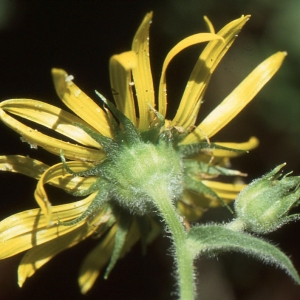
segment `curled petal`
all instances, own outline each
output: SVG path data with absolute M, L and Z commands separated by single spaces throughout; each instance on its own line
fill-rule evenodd
M 35 179 L 40 180 L 43 174 L 49 167 L 49 166 L 37 160 L 19 155 L 11 155 L 7 156 L 0 156 L 0 171 L 6 171 L 13 172 L 25 175 L 31 177 Z M 86 189 L 92 185 L 95 182 L 96 178 L 92 177 L 80 177 L 66 176 L 64 177 L 56 177 L 51 179 L 48 183 L 59 188 L 72 193 L 80 189 Z M 73 162 L 68 162 L 68 165 L 72 165 Z M 75 168 L 78 162 L 74 162 Z M 82 165 L 82 162 L 78 163 Z
M 81 123 L 86 126 L 89 126 L 83 120 L 61 109 L 49 104 L 40 101 L 28 99 L 13 99 L 11 100 L 7 100 L 0 103 L 1 108 L 5 111 L 42 125 L 66 136 L 86 146 L 90 146 L 96 148 L 100 148 L 100 145 L 87 134 L 87 133 L 77 126 L 74 125 L 74 123 Z
M 207 28 L 209 32 L 215 34 L 215 30 L 213 25 L 207 16 L 205 16 L 203 17 L 206 24 Z
M 215 69 L 234 41 L 236 37 L 249 18 L 249 16 L 242 16 L 242 17 L 229 23 L 218 32 L 217 35 L 220 39 L 212 39 L 205 48 L 201 54 L 191 74 L 181 100 L 179 108 L 175 117 L 172 123 L 175 127 L 177 125 L 187 128 L 194 125 L 199 111 L 204 94 L 210 80 L 211 76 Z
M 45 184 L 54 180 L 60 180 L 65 177 L 70 178 L 74 177 L 72 175 L 67 173 L 62 163 L 59 163 L 47 169 L 43 174 L 38 182 L 34 195 L 36 200 L 42 211 L 45 216 L 48 223 L 50 225 L 52 221 L 52 208 L 51 204 L 48 199 L 47 195 L 44 188 L 44 184 Z M 74 172 L 79 172 L 84 171 L 91 167 L 91 164 L 85 163 L 77 161 L 67 163 L 71 167 Z M 78 192 L 82 187 L 77 187 Z
M 40 268 L 50 260 L 56 255 L 66 249 L 72 247 L 91 235 L 96 228 L 86 223 L 81 226 L 77 228 L 73 228 L 73 230 L 48 242 L 41 245 L 35 247 L 30 250 L 25 254 L 20 263 L 18 270 L 18 283 L 21 288 L 25 281 L 25 280 L 30 277 Z M 103 209 L 93 220 L 92 224 L 97 224 L 97 230 L 106 223 L 109 217 L 110 212 L 107 212 Z
M 167 96 L 166 79 L 166 70 L 169 64 L 174 57 L 183 50 L 188 47 L 197 44 L 214 40 L 221 40 L 220 43 L 223 43 L 223 38 L 217 35 L 209 33 L 200 33 L 188 37 L 184 39 L 172 48 L 166 57 L 163 64 L 161 76 L 159 85 L 158 104 L 159 104 L 158 109 L 159 113 L 165 116 L 167 109 L 167 99 L 166 94 Z M 179 107 L 187 105 L 187 103 L 183 104 Z M 182 123 L 177 123 L 181 126 L 182 126 Z M 194 104 L 191 105 L 194 106 Z
M 108 120 L 105 112 L 88 96 L 80 89 L 76 86 L 68 75 L 64 70 L 58 69 L 52 69 L 52 74 L 56 91 L 58 95 L 65 105 L 70 108 L 73 112 L 81 118 L 87 123 L 100 133 L 106 136 L 111 137 L 111 133 Z
M 101 150 L 91 149 L 81 146 L 62 141 L 44 134 L 25 125 L 7 114 L 4 110 L 0 108 L 0 118 L 3 123 L 15 131 L 22 136 L 24 140 L 28 141 L 32 145 L 37 145 L 54 154 L 59 155 L 61 148 L 67 158 L 75 160 L 75 159 L 84 160 L 99 161 L 103 159 L 105 155 Z
M 247 105 L 262 88 L 273 76 L 277 72 L 286 56 L 286 52 L 278 52 L 271 56 L 254 69 L 214 110 L 205 118 L 197 128 L 184 139 L 183 143 L 191 143 L 196 142 L 205 138 L 205 136 L 210 138 L 223 128 L 227 124 Z
M 18 213 L 7 218 L 0 222 L 0 240 L 1 246 L 0 259 L 3 259 L 12 256 L 36 246 L 55 239 L 72 231 L 79 227 L 83 226 L 84 221 L 81 222 L 73 226 L 60 226 L 56 224 L 49 225 L 41 209 L 32 209 Z M 95 198 L 96 192 L 79 201 L 62 205 L 54 206 L 52 208 L 52 213 L 58 213 L 61 221 L 67 221 L 76 218 L 84 212 L 93 200 Z

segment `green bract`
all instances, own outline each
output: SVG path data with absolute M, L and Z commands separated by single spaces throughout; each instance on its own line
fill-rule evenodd
M 184 187 L 199 193 L 205 193 L 222 201 L 215 192 L 199 182 L 196 174 L 213 174 L 240 175 L 240 172 L 223 168 L 212 167 L 205 163 L 194 162 L 188 158 L 206 149 L 219 148 L 234 151 L 235 150 L 205 142 L 179 146 L 178 143 L 186 136 L 186 132 L 174 128 L 165 130 L 165 118 L 154 110 L 158 120 L 147 131 L 140 133 L 132 122 L 120 111 L 100 94 L 96 92 L 114 116 L 108 113 L 109 122 L 112 129 L 113 138 L 106 137 L 81 124 L 74 124 L 86 132 L 102 147 L 106 154 L 106 158 L 98 164 L 84 172 L 74 172 L 67 164 L 61 151 L 61 159 L 67 171 L 75 176 L 94 176 L 98 178 L 93 185 L 86 189 L 73 194 L 77 196 L 87 195 L 95 191 L 99 192 L 87 210 L 78 218 L 65 222 L 58 221 L 60 225 L 74 225 L 100 208 L 108 201 L 116 202 L 134 214 L 142 215 L 151 213 L 157 204 L 156 199 L 160 198 L 159 191 L 164 190 L 168 199 L 173 203 L 180 198 Z
M 299 187 L 300 183 L 300 176 L 287 176 L 290 174 L 283 175 L 278 171 L 286 164 L 283 164 L 278 166 L 270 172 L 265 175 L 261 178 L 254 181 L 240 193 L 235 202 L 235 209 L 237 218 L 234 222 L 242 229 L 261 234 L 271 232 L 285 224 L 293 220 L 299 219 L 300 215 L 298 214 L 287 216 L 290 209 L 298 204 L 298 201 L 300 197 L 300 191 Z

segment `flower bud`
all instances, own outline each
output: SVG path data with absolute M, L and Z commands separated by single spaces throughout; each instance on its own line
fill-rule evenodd
M 284 175 L 279 171 L 285 164 L 277 166 L 277 167 L 259 179 L 255 180 L 239 194 L 235 202 L 235 209 L 237 217 L 236 221 L 240 223 L 245 230 L 261 234 L 271 232 L 292 220 L 299 219 L 299 214 L 287 216 L 290 209 L 298 204 L 298 201 L 300 197 L 300 191 L 299 187 L 300 181 L 300 176 L 287 176 L 291 173 Z

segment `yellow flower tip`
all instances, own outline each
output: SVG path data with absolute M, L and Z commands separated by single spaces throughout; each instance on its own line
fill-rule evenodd
M 19 276 L 18 281 L 18 285 L 21 289 L 26 279 L 22 277 Z
M 273 59 L 278 61 L 278 63 L 282 63 L 285 58 L 288 54 L 286 51 L 280 51 L 276 53 L 272 56 L 270 56 L 275 58 Z
M 52 76 L 62 76 L 66 77 L 68 76 L 65 70 L 57 68 L 52 68 L 51 71 Z
M 205 22 L 209 32 L 213 34 L 215 34 L 215 30 L 213 25 L 212 23 L 207 16 L 204 16 L 203 18 Z
M 135 52 L 133 51 L 128 51 L 120 54 L 116 54 L 111 57 L 110 60 L 110 64 L 115 63 L 117 63 L 127 71 L 131 71 L 133 69 L 137 67 L 137 57 Z
M 248 150 L 254 149 L 258 147 L 260 143 L 259 139 L 258 138 L 253 136 L 253 137 L 250 138 L 248 142 Z
M 58 82 L 63 81 L 61 80 L 65 81 L 69 81 L 67 80 L 68 76 L 67 72 L 65 70 L 56 68 L 52 68 L 51 71 L 52 76 L 55 83 Z M 72 75 L 70 78 L 69 76 L 69 80 L 70 82 L 73 78 L 74 79 Z
M 94 270 L 87 273 L 82 279 L 82 276 L 79 277 L 78 282 L 80 289 L 81 293 L 84 295 L 91 289 L 94 284 L 100 273 L 98 270 Z

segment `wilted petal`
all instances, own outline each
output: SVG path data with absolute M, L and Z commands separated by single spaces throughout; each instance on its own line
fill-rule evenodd
M 13 99 L 11 100 L 7 100 L 0 103 L 0 107 L 5 111 L 10 113 L 16 115 L 44 126 L 64 135 L 86 146 L 90 146 L 96 148 L 101 148 L 99 144 L 87 134 L 87 133 L 77 126 L 74 125 L 74 123 L 80 123 L 86 126 L 90 126 L 79 118 L 74 115 L 67 112 L 59 108 L 49 104 L 40 101 L 29 99 Z
M 105 212 L 104 208 L 101 213 L 97 214 L 96 218 L 93 218 L 93 222 L 85 223 L 62 236 L 60 236 L 48 242 L 41 245 L 35 247 L 27 252 L 23 257 L 20 263 L 18 270 L 18 283 L 20 287 L 24 284 L 25 280 L 30 277 L 40 268 L 50 260 L 56 255 L 64 250 L 73 246 L 77 244 L 92 234 L 97 227 L 97 231 L 101 224 L 105 224 L 109 218 L 110 212 Z M 97 224 L 97 226 L 93 226 L 93 224 Z
M 223 100 L 221 104 L 216 107 L 201 123 L 197 128 L 184 139 L 183 143 L 193 143 L 202 140 L 206 137 L 211 137 L 215 134 L 232 120 L 254 97 L 279 69 L 286 55 L 286 52 L 278 52 L 267 59 L 258 66 Z
M 201 54 L 191 74 L 181 100 L 177 114 L 173 120 L 172 125 L 178 125 L 187 128 L 194 125 L 197 117 L 204 94 L 213 72 L 234 41 L 236 37 L 249 18 L 249 16 L 242 16 L 242 17 L 229 23 L 218 32 L 219 39 L 212 39 L 205 48 Z
M 7 126 L 11 128 L 23 137 L 27 141 L 32 145 L 36 145 L 43 148 L 49 152 L 54 154 L 59 155 L 60 150 L 63 150 L 66 157 L 73 160 L 77 159 L 82 160 L 101 161 L 105 155 L 103 152 L 99 150 L 86 148 L 86 147 L 73 144 L 51 137 L 40 132 L 32 128 L 27 126 L 10 116 L 11 115 L 6 114 L 4 110 L 0 108 L 0 118 L 3 123 Z
M 5 171 L 17 173 L 25 175 L 39 180 L 43 174 L 49 167 L 49 166 L 37 160 L 19 155 L 11 155 L 7 156 L 0 156 L 0 171 Z M 56 177 L 51 179 L 48 183 L 59 188 L 69 192 L 74 192 L 82 189 L 86 189 L 90 187 L 94 183 L 96 179 L 95 177 L 83 177 L 66 176 L 62 177 Z M 78 164 L 84 166 L 84 163 L 80 162 L 68 162 L 68 165 L 71 165 L 72 168 L 78 166 Z
M 111 137 L 111 133 L 108 120 L 106 114 L 94 101 L 75 85 L 68 75 L 64 70 L 58 69 L 52 69 L 52 74 L 56 91 L 61 100 L 77 115 L 90 125 L 97 131 L 102 134 L 106 136 Z
M 18 173 L 34 178 L 38 180 L 40 179 L 42 175 L 49 167 L 49 166 L 37 160 L 26 157 L 19 155 L 10 155 L 6 156 L 0 156 L 0 171 L 6 171 Z
M 161 76 L 159 85 L 158 104 L 158 109 L 159 113 L 165 116 L 167 109 L 167 98 L 166 77 L 166 70 L 169 64 L 174 57 L 183 50 L 193 45 L 214 40 L 221 40 L 218 42 L 223 43 L 223 38 L 217 35 L 209 33 L 200 33 L 188 37 L 184 39 L 172 48 L 166 57 L 163 64 Z M 196 104 L 194 103 L 191 97 L 192 107 Z M 181 106 L 186 108 L 187 103 L 183 104 Z M 181 122 L 175 124 L 182 126 Z
M 74 176 L 67 173 L 62 163 L 54 165 L 47 169 L 42 175 L 37 185 L 34 195 L 36 200 L 42 211 L 45 216 L 48 223 L 50 225 L 52 221 L 52 207 L 44 188 L 45 184 L 54 180 L 59 180 L 65 178 L 63 177 L 71 178 Z M 75 172 L 79 172 L 84 171 L 91 167 L 91 164 L 85 163 L 78 161 L 68 163 L 69 167 Z M 79 191 L 82 187 L 78 186 L 76 190 Z
M 1 246 L 0 259 L 3 259 L 12 256 L 36 246 L 57 238 L 82 226 L 85 221 L 83 221 L 73 226 L 59 226 L 56 224 L 49 225 L 44 215 L 41 211 L 41 209 L 32 209 L 18 213 L 7 218 L 0 222 L 0 242 Z M 55 206 L 52 207 L 52 212 L 57 214 L 61 221 L 67 221 L 75 218 L 81 215 L 87 208 L 93 200 L 97 192 L 95 192 L 84 199 L 79 201 L 67 204 Z

